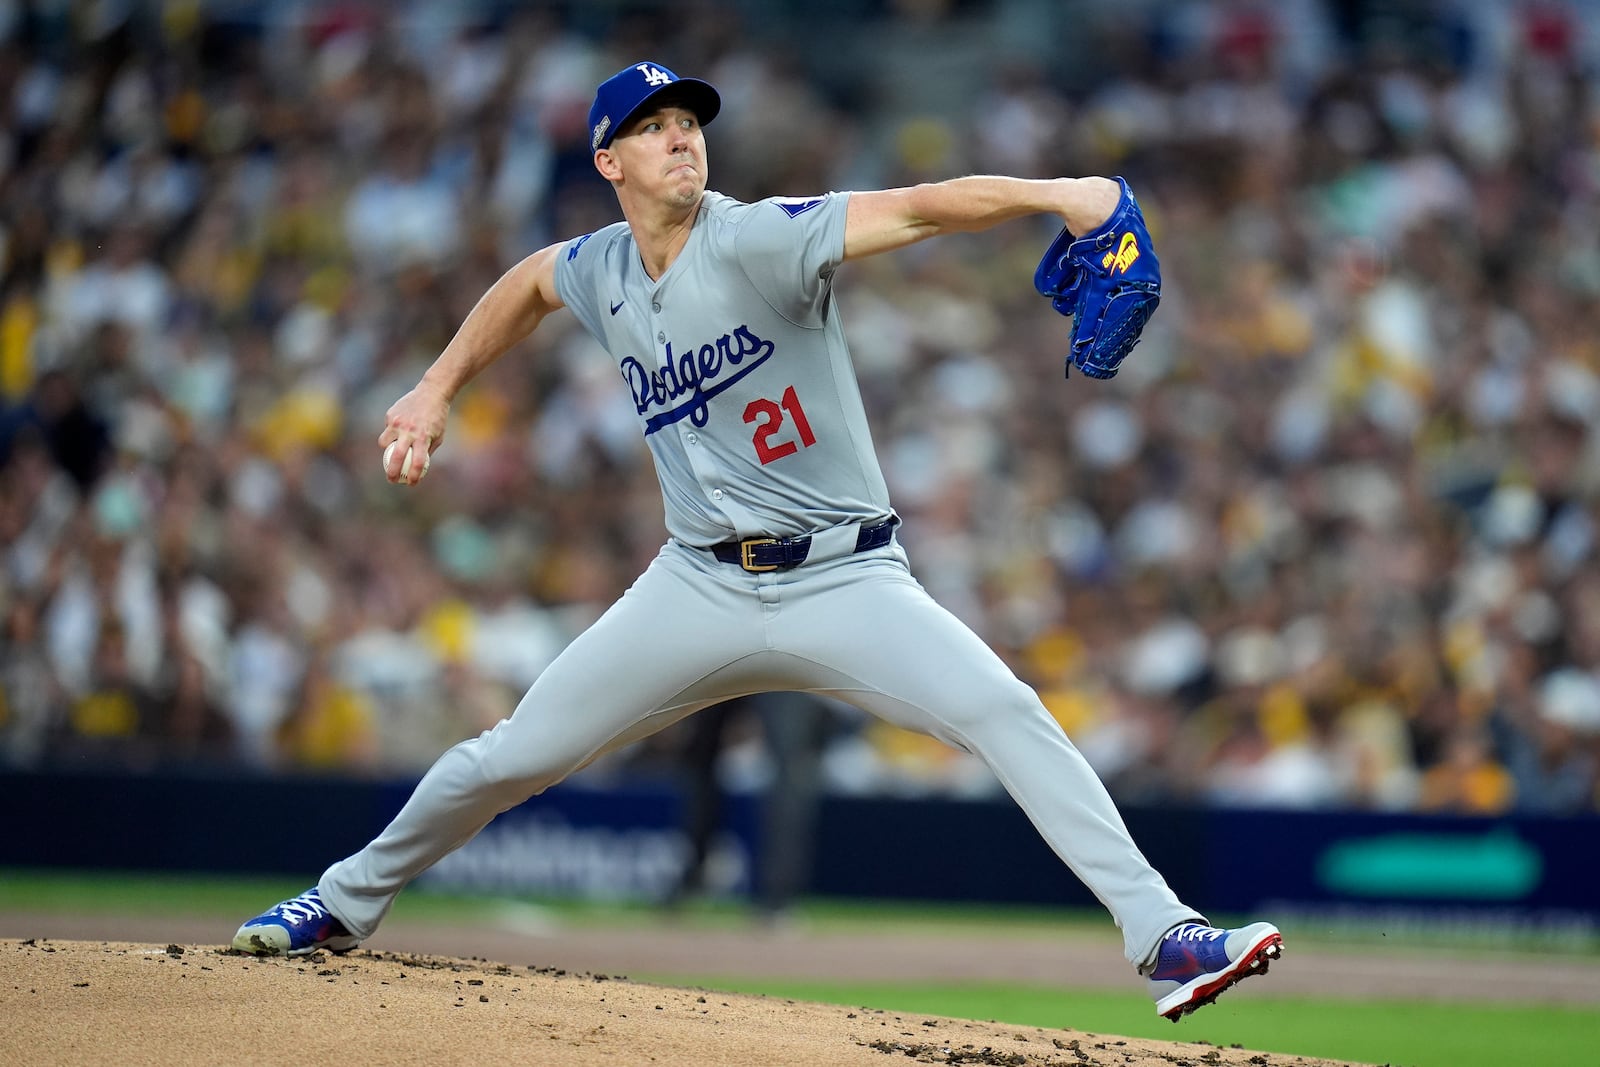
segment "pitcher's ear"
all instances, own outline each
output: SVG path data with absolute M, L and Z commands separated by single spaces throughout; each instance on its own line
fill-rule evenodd
M 594 152 L 593 160 L 596 170 L 608 181 L 619 181 L 622 176 L 620 163 L 610 149 L 606 148 Z

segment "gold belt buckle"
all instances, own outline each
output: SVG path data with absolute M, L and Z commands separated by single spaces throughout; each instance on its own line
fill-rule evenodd
M 740 541 L 740 549 L 741 567 L 748 572 L 760 573 L 773 571 L 778 569 L 778 564 L 758 565 L 753 560 L 753 549 L 758 546 L 778 543 L 778 538 L 755 538 Z

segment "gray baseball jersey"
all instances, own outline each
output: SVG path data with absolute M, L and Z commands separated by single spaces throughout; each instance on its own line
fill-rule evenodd
M 843 259 L 846 194 L 745 203 L 707 192 L 686 245 L 659 281 L 647 276 L 626 222 L 569 242 L 555 269 L 560 298 L 614 357 L 638 414 L 662 485 L 668 533 L 689 545 L 701 546 L 752 535 L 790 536 L 887 517 L 890 505 L 830 288 L 834 270 Z
M 1103 785 L 1032 691 L 979 638 L 922 590 L 895 542 L 856 552 L 857 528 L 891 514 L 830 287 L 843 253 L 847 195 L 742 203 L 708 192 L 685 247 L 659 281 L 648 278 L 625 223 L 570 241 L 557 259 L 556 284 L 562 300 L 613 355 L 636 408 L 662 484 L 670 540 L 626 594 L 545 669 L 508 720 L 441 755 L 395 820 L 365 850 L 328 868 L 318 885 L 323 900 L 357 938 L 371 935 L 404 885 L 508 809 L 598 757 L 724 699 L 767 690 L 803 690 L 847 701 L 895 724 L 931 735 L 983 758 L 1057 853 L 1105 904 L 1123 931 L 1126 957 L 1136 965 L 1151 960 L 1166 930 L 1199 916 L 1181 903 L 1136 848 Z M 720 559 L 707 547 L 739 536 L 811 534 L 811 553 L 794 569 L 753 572 Z

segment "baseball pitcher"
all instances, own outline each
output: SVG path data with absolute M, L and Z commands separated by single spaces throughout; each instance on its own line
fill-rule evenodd
M 929 597 L 911 573 L 873 446 L 832 287 L 840 263 L 1042 212 L 1059 216 L 1065 227 L 1042 259 L 1034 285 L 1074 322 L 1066 362 L 1091 378 L 1112 376 L 1159 300 L 1159 267 L 1137 204 L 1122 180 L 966 177 L 917 187 L 740 202 L 707 189 L 706 126 L 721 105 L 711 84 L 641 61 L 600 84 L 589 116 L 594 167 L 616 192 L 624 221 L 532 253 L 493 284 L 419 383 L 390 408 L 379 442 L 390 482 L 415 486 L 444 437 L 450 403 L 470 380 L 559 309 L 568 308 L 613 357 L 659 475 L 669 539 L 629 591 L 544 671 L 508 720 L 442 754 L 389 827 L 357 854 L 331 865 L 315 887 L 243 924 L 232 944 L 240 951 L 292 955 L 349 949 L 373 934 L 403 887 L 502 813 L 601 756 L 721 700 L 769 690 L 807 691 L 850 702 L 897 725 L 929 734 L 984 759 L 1057 854 L 1108 909 L 1124 935 L 1127 960 L 1148 978 L 1158 1013 L 1176 1020 L 1279 956 L 1282 937 L 1270 923 L 1218 930 L 1178 899 L 1133 843 L 1103 784 L 1036 697 L 975 634 Z

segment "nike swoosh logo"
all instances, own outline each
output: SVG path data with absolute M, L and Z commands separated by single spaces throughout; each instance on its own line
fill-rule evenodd
M 621 301 L 611 306 L 609 311 L 613 317 L 624 304 L 626 301 Z

